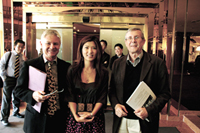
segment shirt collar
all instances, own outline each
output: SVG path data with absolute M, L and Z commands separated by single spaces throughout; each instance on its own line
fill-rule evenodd
M 136 58 L 134 62 L 131 62 L 129 55 L 128 53 L 127 60 L 127 64 L 129 62 L 135 67 L 139 64 L 143 56 L 143 49 L 137 58 Z
M 116 54 L 116 57 L 120 58 L 122 55 L 121 56 L 117 56 Z
M 44 64 L 45 63 L 49 62 L 48 61 L 45 57 L 43 53 Z M 54 59 L 54 61 L 57 65 L 57 59 L 58 58 Z
M 14 49 L 13 53 L 14 51 L 14 55 L 19 55 L 20 56 L 21 54 L 22 53 L 18 54 Z

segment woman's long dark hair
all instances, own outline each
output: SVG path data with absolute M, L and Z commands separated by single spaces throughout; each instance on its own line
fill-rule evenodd
M 97 49 L 97 55 L 94 61 L 94 66 L 92 67 L 96 68 L 97 75 L 96 77 L 100 78 L 101 76 L 101 67 L 102 63 L 101 65 L 102 50 L 101 45 L 98 38 L 95 36 L 87 35 L 89 36 L 86 36 L 80 40 L 77 52 L 77 60 L 74 62 L 73 67 L 73 76 L 74 74 L 77 75 L 80 79 L 81 77 L 81 73 L 84 66 L 84 58 L 82 54 L 82 49 L 84 44 L 88 42 L 94 42 Z M 96 83 L 96 80 L 95 81 Z

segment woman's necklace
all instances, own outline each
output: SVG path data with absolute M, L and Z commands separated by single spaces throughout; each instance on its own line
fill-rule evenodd
M 94 69 L 89 72 L 86 70 L 84 70 L 83 77 L 83 79 L 86 79 L 84 81 L 87 83 L 91 82 L 95 79 L 93 79 L 95 74 L 95 69 Z
M 86 76 L 85 74 L 86 79 L 86 83 L 89 83 L 90 79 L 89 80 L 91 73 L 92 75 L 92 70 L 91 72 L 87 72 L 85 69 Z

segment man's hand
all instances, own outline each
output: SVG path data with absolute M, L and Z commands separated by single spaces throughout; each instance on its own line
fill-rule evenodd
M 51 96 L 44 96 L 45 92 L 43 91 L 36 91 L 32 93 L 34 94 L 32 95 L 33 99 L 34 99 L 38 102 L 43 102 Z
M 142 119 L 143 120 L 148 117 L 148 113 L 146 109 L 147 108 L 140 108 L 134 111 L 135 115 Z
M 26 58 L 25 48 L 23 51 L 22 58 L 24 61 L 28 60 L 27 56 Z
M 127 116 L 128 111 L 126 110 L 125 106 L 120 104 L 116 104 L 115 109 L 115 113 L 118 117 L 122 118 L 120 117 Z

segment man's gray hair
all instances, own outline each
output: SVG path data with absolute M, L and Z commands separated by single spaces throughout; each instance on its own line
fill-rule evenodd
M 134 31 L 138 30 L 141 31 L 142 36 L 141 37 L 144 41 L 144 38 L 145 40 L 144 35 L 141 29 L 139 28 L 131 27 L 133 28 L 129 28 L 126 33 L 125 35 L 125 39 L 126 41 L 126 36 L 128 32 Z
M 59 33 L 58 32 L 58 31 L 52 29 L 49 29 L 45 30 L 41 36 L 41 40 L 42 40 L 48 35 L 54 35 L 57 36 L 61 41 L 61 37 Z

